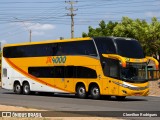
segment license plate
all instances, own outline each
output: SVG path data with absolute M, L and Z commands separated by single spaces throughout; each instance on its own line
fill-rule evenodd
M 142 94 L 138 93 L 133 94 L 136 96 L 140 96 Z

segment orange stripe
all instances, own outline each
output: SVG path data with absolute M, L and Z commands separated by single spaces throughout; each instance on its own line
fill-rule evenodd
M 12 68 L 13 68 L 21 73 L 25 76 L 32 79 L 33 80 L 45 85 L 47 85 L 53 88 L 59 89 L 67 92 L 72 92 L 58 87 L 55 87 L 54 85 L 47 83 L 44 81 L 32 75 L 27 73 L 27 72 L 23 70 L 19 67 L 17 66 L 7 58 L 5 58 L 5 59 L 10 66 L 12 66 Z

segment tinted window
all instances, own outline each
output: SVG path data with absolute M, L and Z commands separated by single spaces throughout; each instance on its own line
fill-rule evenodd
M 52 78 L 54 73 L 54 69 L 50 67 L 29 67 L 28 69 L 28 73 L 36 77 L 43 78 Z
M 99 52 L 101 54 L 99 55 L 104 54 L 112 54 L 116 53 L 116 50 L 112 39 L 111 38 L 107 38 L 103 37 L 105 38 L 101 37 L 103 38 L 99 37 L 98 38 L 94 38 L 96 44 Z
M 89 40 L 90 41 L 79 41 L 73 42 L 59 43 L 58 46 L 58 50 L 57 54 L 58 56 L 65 55 L 84 55 L 97 56 L 96 50 L 94 45 L 93 41 Z
M 32 57 L 47 56 L 52 56 L 56 54 L 57 52 L 57 44 L 41 44 L 37 45 L 29 45 L 21 46 L 5 47 L 3 50 L 3 56 L 9 58 L 27 57 Z
M 103 69 L 104 75 L 115 78 L 118 78 L 119 76 L 119 61 L 118 60 L 110 59 L 106 58 L 103 64 L 104 64 Z
M 64 78 L 65 71 L 65 67 L 63 66 L 59 66 L 55 67 L 52 67 L 53 70 L 54 68 L 54 73 L 52 78 Z
M 65 78 L 76 78 L 76 67 L 72 66 L 69 66 L 65 67 Z
M 76 68 L 77 76 L 77 78 L 97 78 L 97 75 L 95 70 L 88 68 L 79 66 L 79 67 Z
M 97 75 L 95 70 L 89 68 L 78 66 L 56 66 L 54 67 L 29 67 L 28 69 L 28 73 L 36 77 L 41 78 L 97 78 Z
M 144 56 L 142 48 L 138 42 L 139 41 L 133 40 L 128 40 L 120 39 L 116 39 L 115 42 L 117 46 L 117 50 L 118 54 L 124 57 L 133 58 L 144 58 Z
M 17 46 L 9 47 L 5 47 L 3 50 L 3 56 L 9 58 L 27 57 L 34 57 L 47 56 L 51 56 L 58 55 L 56 56 L 67 55 L 86 55 L 97 56 L 96 50 L 94 45 L 93 41 L 89 40 L 87 41 L 77 41 L 73 42 L 57 43 L 43 44 L 33 45 Z

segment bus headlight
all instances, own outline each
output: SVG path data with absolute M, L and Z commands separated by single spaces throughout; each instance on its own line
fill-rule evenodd
M 129 88 L 129 86 L 118 82 L 113 81 L 113 83 L 114 83 L 125 88 Z
M 124 81 L 124 83 L 121 83 L 113 81 L 113 83 L 114 83 L 125 88 L 127 88 L 133 90 L 137 90 L 138 91 L 147 89 L 149 86 L 150 85 L 144 86 L 146 87 L 141 87 L 133 86 L 132 84 L 130 87 L 128 83 L 127 82 L 128 85 L 126 85 Z

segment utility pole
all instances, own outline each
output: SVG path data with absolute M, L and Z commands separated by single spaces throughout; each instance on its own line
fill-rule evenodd
M 29 32 L 29 42 L 33 41 L 32 40 L 32 30 L 30 29 L 29 28 L 25 23 L 25 21 L 19 19 L 15 17 L 14 18 L 19 21 L 15 21 L 17 22 L 22 22 L 24 26 Z
M 71 38 L 74 38 L 74 16 L 77 15 L 72 12 L 79 10 L 78 9 L 74 9 L 73 7 L 74 6 L 72 5 L 77 3 L 77 1 L 65 1 L 65 3 L 67 3 L 71 5 L 71 7 L 69 8 L 65 8 L 70 11 L 70 13 L 66 15 L 71 16 Z

